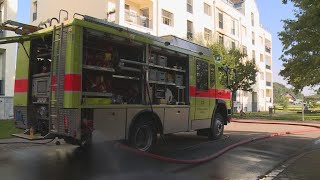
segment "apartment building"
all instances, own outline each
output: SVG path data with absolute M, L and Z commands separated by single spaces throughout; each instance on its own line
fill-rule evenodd
M 259 11 L 255 0 L 177 0 L 173 1 L 163 0 L 92 0 L 88 1 L 84 0 L 70 0 L 66 1 L 62 0 L 31 0 L 31 24 L 36 25 L 50 18 L 59 16 L 59 10 L 63 9 L 68 11 L 68 19 L 72 19 L 74 13 L 84 14 L 92 16 L 122 25 L 143 32 L 158 36 L 173 35 L 198 42 L 218 42 L 223 44 L 229 48 L 239 48 L 249 56 L 244 60 L 251 60 L 255 61 L 259 71 L 257 75 L 257 82 L 252 93 L 239 91 L 235 103 L 237 112 L 241 109 L 245 111 L 266 111 L 273 102 L 272 71 L 272 37 L 270 33 L 262 27 L 259 17 Z M 67 19 L 67 14 L 63 11 L 60 18 Z
M 7 44 L 3 45 L 0 45 L 0 95 L 5 96 L 10 96 L 12 97 L 14 93 L 14 84 L 15 68 L 15 64 L 17 49 L 17 44 Z M 3 0 L 1 1 L 0 2 L 0 22 L 2 23 L 8 20 L 16 20 L 17 12 L 17 1 L 19 0 Z M 0 37 L 13 36 L 15 35 L 15 33 L 10 31 L 0 31 Z
M 0 119 L 7 119 L 13 117 L 13 104 L 12 104 L 14 92 L 15 67 L 17 50 L 17 44 L 6 44 L 4 45 L 0 45 Z M 18 0 L 0 0 L 0 24 L 8 20 L 16 20 L 18 5 Z M 0 38 L 11 36 L 15 36 L 14 32 L 0 30 Z

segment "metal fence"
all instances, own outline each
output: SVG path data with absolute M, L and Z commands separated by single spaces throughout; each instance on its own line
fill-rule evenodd
M 7 119 L 12 119 L 14 115 L 13 114 L 13 97 L 10 97 L 0 96 L 0 120 Z
M 259 101 L 257 102 L 244 102 L 246 103 L 238 102 L 234 102 L 233 111 L 234 113 L 238 113 L 242 110 L 244 112 L 258 112 L 269 111 L 269 107 L 273 107 L 273 104 L 271 102 L 267 101 Z

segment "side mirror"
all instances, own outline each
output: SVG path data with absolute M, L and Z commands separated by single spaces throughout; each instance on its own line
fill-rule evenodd
M 223 67 L 223 68 L 227 75 L 227 80 L 226 85 L 227 83 L 227 88 L 230 89 L 231 88 L 230 79 L 230 73 L 231 69 L 227 66 Z

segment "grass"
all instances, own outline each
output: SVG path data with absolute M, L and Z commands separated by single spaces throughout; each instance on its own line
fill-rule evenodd
M 13 137 L 11 135 L 11 134 L 18 133 L 20 133 L 24 131 L 20 129 L 18 129 L 16 128 L 13 120 L 0 120 L 0 139 L 4 139 Z
M 296 121 L 302 121 L 302 115 L 301 113 L 293 112 L 278 112 L 270 116 L 268 112 L 257 112 L 255 113 L 246 113 L 246 115 L 242 118 L 251 119 L 260 119 L 277 120 Z M 311 113 L 309 114 L 305 114 L 304 117 L 305 121 L 319 121 L 320 123 L 320 113 Z M 240 118 L 240 114 L 239 113 L 235 113 L 233 116 L 233 117 L 238 118 Z

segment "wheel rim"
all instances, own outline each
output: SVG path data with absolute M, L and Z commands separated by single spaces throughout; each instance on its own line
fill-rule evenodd
M 152 133 L 149 127 L 147 126 L 142 126 L 138 128 L 135 134 L 135 147 L 140 150 L 143 151 L 147 151 L 150 147 L 152 143 Z
M 216 131 L 217 129 L 216 134 L 218 136 L 222 133 L 223 129 L 223 125 L 224 126 L 220 120 L 221 119 L 217 119 L 216 122 Z

